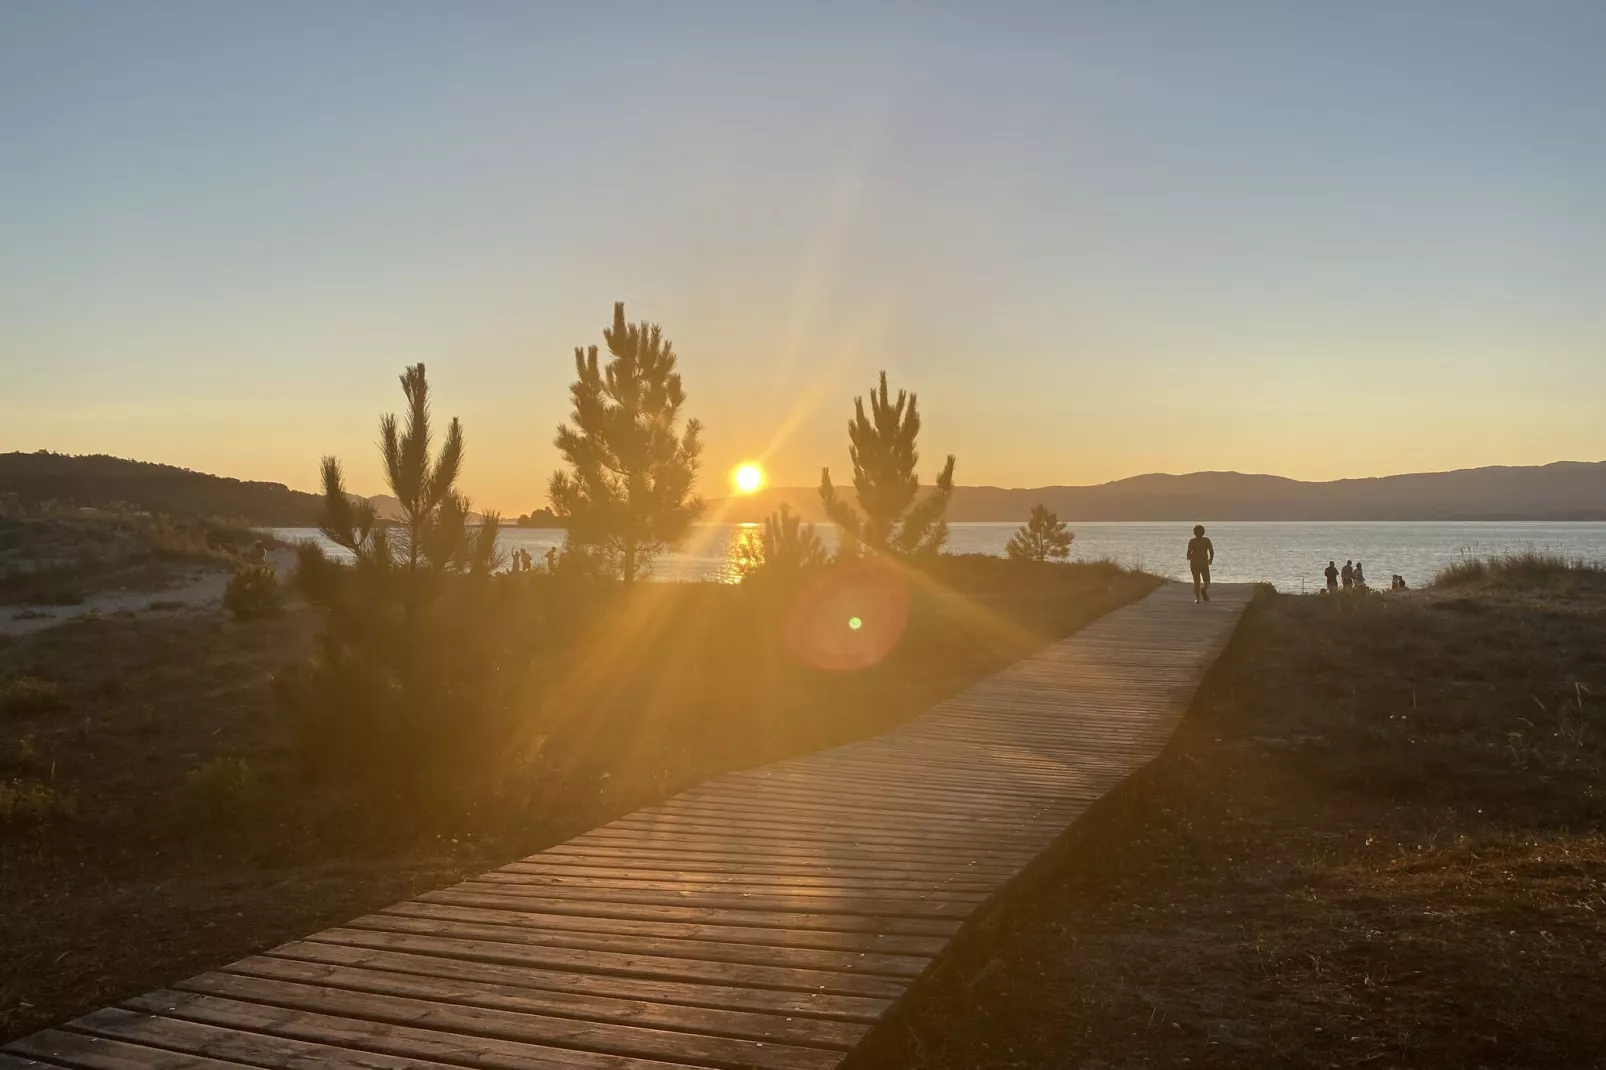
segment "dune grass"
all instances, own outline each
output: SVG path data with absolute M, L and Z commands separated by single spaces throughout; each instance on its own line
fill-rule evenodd
M 236 567 L 244 562 L 247 549 L 259 539 L 270 549 L 278 542 L 237 522 L 225 520 L 177 520 L 161 517 L 114 517 L 92 518 L 35 517 L 31 518 L 0 518 L 0 604 L 79 605 L 89 596 L 110 589 L 159 589 L 187 566 Z
M 1489 556 L 1465 555 L 1436 574 L 1430 586 L 1440 588 L 1482 587 L 1534 591 L 1563 587 L 1574 588 L 1584 585 L 1606 585 L 1606 562 L 1532 550 Z

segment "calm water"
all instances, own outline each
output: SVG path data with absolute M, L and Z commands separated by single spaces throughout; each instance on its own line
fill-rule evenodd
M 1323 583 L 1321 572 L 1329 559 L 1363 561 L 1370 584 L 1386 586 L 1392 573 L 1402 574 L 1413 587 L 1426 583 L 1438 569 L 1464 555 L 1536 550 L 1606 562 L 1606 522 L 1419 522 L 1219 522 L 1208 526 L 1218 556 L 1212 576 L 1220 582 L 1267 581 L 1286 591 L 1314 590 Z M 1191 526 L 1179 522 L 1109 523 L 1073 523 L 1072 559 L 1110 558 L 1160 574 L 1185 574 L 1184 550 Z M 685 547 L 657 562 L 653 577 L 666 580 L 734 580 L 732 547 L 743 528 L 736 525 L 699 525 Z M 954 524 L 947 547 L 950 552 L 1001 555 L 1017 524 Z M 562 545 L 562 530 L 503 528 L 500 538 L 501 547 L 527 549 L 538 566 L 547 549 Z M 339 555 L 314 529 L 277 529 L 272 533 L 284 540 L 314 539 Z M 828 546 L 834 545 L 834 530 L 823 524 L 817 529 Z

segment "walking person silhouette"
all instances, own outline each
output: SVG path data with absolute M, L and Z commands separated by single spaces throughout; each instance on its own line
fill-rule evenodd
M 1193 529 L 1194 536 L 1187 545 L 1187 555 L 1193 582 L 1196 603 L 1209 601 L 1210 567 L 1214 558 L 1213 542 L 1205 535 L 1204 525 L 1196 525 Z

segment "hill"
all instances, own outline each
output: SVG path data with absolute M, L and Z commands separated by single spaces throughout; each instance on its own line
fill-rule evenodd
M 1035 504 L 1044 503 L 1068 521 L 1111 521 L 1606 520 L 1606 462 L 1559 462 L 1543 466 L 1495 467 L 1318 482 L 1235 472 L 1142 475 L 1093 486 L 1049 486 L 1036 488 L 956 487 L 949 517 L 954 522 L 1022 522 Z M 29 510 L 45 502 L 104 508 L 131 508 L 177 516 L 229 517 L 264 526 L 310 526 L 316 524 L 322 498 L 275 483 L 243 481 L 171 466 L 109 457 L 15 452 L 0 455 L 0 505 L 13 494 Z M 750 497 L 711 500 L 708 521 L 741 522 L 759 520 L 785 501 L 811 520 L 822 520 L 815 488 L 772 488 Z M 373 495 L 382 517 L 392 517 L 396 511 L 393 497 Z
M 296 491 L 277 483 L 246 481 L 206 474 L 173 466 L 98 455 L 77 456 L 42 452 L 0 454 L 0 496 L 14 495 L 23 507 L 31 511 L 45 504 L 110 509 L 130 509 L 183 517 L 228 517 L 263 526 L 315 526 L 323 503 L 319 495 Z
M 1201 472 L 1184 475 L 1148 474 L 1092 486 L 1051 486 L 1027 489 L 956 487 L 948 518 L 954 522 L 1021 522 L 1035 504 L 1044 503 L 1068 521 L 1173 521 L 1280 520 L 1285 521 L 1606 520 L 1606 462 L 1559 462 L 1543 466 L 1493 467 L 1309 483 L 1277 476 L 1226 472 Z M 814 488 L 774 488 L 749 498 L 711 501 L 708 515 L 733 522 L 759 520 L 781 502 L 788 502 L 811 520 L 823 519 Z
M 0 513 L 12 494 L 26 511 L 36 511 L 45 504 L 115 510 L 133 510 L 178 517 L 229 518 L 264 527 L 316 527 L 322 511 L 322 496 L 290 489 L 283 484 L 237 480 L 168 465 L 97 455 L 76 456 L 42 451 L 34 453 L 0 453 Z M 393 495 L 379 494 L 365 499 L 373 503 L 381 520 L 394 521 L 402 517 L 400 503 Z M 479 523 L 482 515 L 470 511 L 469 523 Z M 352 494 L 353 501 L 365 500 Z

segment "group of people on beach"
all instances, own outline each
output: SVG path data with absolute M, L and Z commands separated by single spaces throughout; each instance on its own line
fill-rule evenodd
M 527 572 L 533 570 L 532 557 L 527 548 L 518 548 L 510 552 L 508 573 Z M 558 554 L 556 548 L 549 548 L 544 556 L 548 572 L 554 571 Z
M 1365 591 L 1369 590 L 1364 573 L 1363 563 L 1359 561 L 1347 561 L 1343 568 L 1337 568 L 1335 559 L 1330 561 L 1324 572 L 1327 593 L 1332 594 L 1350 590 Z M 1390 578 L 1390 590 L 1404 590 L 1406 586 L 1403 576 L 1396 574 Z
M 1330 561 L 1324 572 L 1328 592 L 1335 592 L 1340 589 L 1340 583 L 1345 590 L 1354 589 L 1366 590 L 1367 586 L 1361 562 L 1347 560 L 1342 569 L 1337 567 L 1335 561 Z

